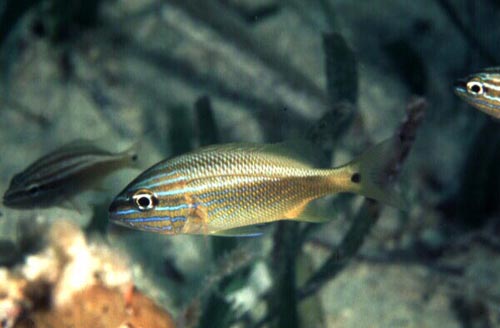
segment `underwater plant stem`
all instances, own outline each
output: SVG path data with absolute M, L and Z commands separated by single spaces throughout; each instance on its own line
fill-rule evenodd
M 219 139 L 218 134 L 218 130 L 216 125 L 210 98 L 206 95 L 203 95 L 196 100 L 195 105 L 196 121 L 198 136 L 199 146 L 206 146 L 218 143 Z
M 296 222 L 280 222 L 277 226 L 274 236 L 273 263 L 274 262 L 273 268 L 275 280 L 274 289 L 269 300 L 269 309 L 277 314 L 277 320 L 273 323 L 272 327 L 286 327 L 290 328 L 299 327 L 299 320 L 297 308 L 296 281 L 296 261 L 298 249 L 297 239 L 299 231 L 299 224 Z
M 327 81 L 327 90 L 330 103 L 331 106 L 341 102 L 346 102 L 355 105 L 358 97 L 358 70 L 357 61 L 354 53 L 343 36 L 337 33 L 324 33 L 322 37 L 323 45 L 323 49 L 325 56 L 325 62 Z
M 497 64 L 497 60 L 496 60 L 494 55 L 484 46 L 481 43 L 469 29 L 468 29 L 460 18 L 457 12 L 450 3 L 446 0 L 436 0 L 437 3 L 441 8 L 447 15 L 460 33 L 462 33 L 467 43 L 470 45 L 471 49 L 477 49 L 478 53 L 486 60 L 487 60 L 490 65 Z
M 358 252 L 368 234 L 379 219 L 379 207 L 377 203 L 371 200 L 366 200 L 354 219 L 352 224 L 338 247 L 334 250 L 330 256 L 323 264 L 304 285 L 298 292 L 299 299 L 303 299 L 314 294 L 328 281 L 341 272 Z
M 179 327 L 204 327 L 208 326 L 221 327 L 229 326 L 234 320 L 234 312 L 229 303 L 223 298 L 225 286 L 235 281 L 238 282 L 242 275 L 238 273 L 259 259 L 259 255 L 250 248 L 244 246 L 240 246 L 229 252 L 225 252 L 223 256 L 218 257 L 214 266 L 213 272 L 209 273 L 201 284 L 197 292 L 186 305 L 178 316 L 177 321 Z M 230 239 L 228 238 L 215 238 L 218 239 Z
M 338 23 L 336 18 L 335 11 L 331 3 L 331 1 L 325 0 L 318 0 L 318 2 L 324 14 L 326 23 L 328 27 L 328 32 L 338 31 Z

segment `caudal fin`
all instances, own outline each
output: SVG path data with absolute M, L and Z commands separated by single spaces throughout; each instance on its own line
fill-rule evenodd
M 147 165 L 145 158 L 145 151 L 143 148 L 142 140 L 138 140 L 128 147 L 128 148 L 121 152 L 122 157 L 124 161 L 125 166 L 131 168 L 140 170 L 144 170 Z
M 391 163 L 395 158 L 397 150 L 398 152 L 399 140 L 396 138 L 390 138 L 376 145 L 365 152 L 359 157 L 343 167 L 350 175 L 349 191 L 360 194 L 369 198 L 374 199 L 388 205 L 402 209 L 406 207 L 404 201 L 400 195 L 396 192 L 396 188 L 391 180 Z

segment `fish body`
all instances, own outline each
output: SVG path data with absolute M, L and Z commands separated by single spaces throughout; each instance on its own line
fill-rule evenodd
M 371 170 L 377 166 L 372 160 L 377 157 L 380 149 L 370 152 L 359 161 L 335 169 L 322 169 L 314 168 L 294 152 L 281 145 L 235 144 L 211 146 L 158 163 L 140 175 L 125 188 L 115 199 L 110 207 L 110 220 L 115 223 L 139 230 L 170 234 L 206 234 L 223 235 L 238 228 L 285 219 L 308 221 L 319 221 L 308 207 L 313 200 L 338 192 L 353 192 L 392 202 L 382 189 L 371 183 Z
M 113 153 L 98 147 L 93 143 L 88 141 L 75 141 L 59 148 L 40 158 L 12 178 L 8 189 L 3 196 L 3 205 L 14 208 L 44 208 L 52 206 L 61 205 L 64 201 L 69 200 L 75 195 L 93 186 L 97 181 L 115 170 L 128 166 L 134 167 L 137 160 L 137 155 L 134 148 L 121 153 Z
M 457 95 L 465 101 L 476 108 L 500 120 L 500 67 L 496 68 L 488 68 L 481 72 L 468 76 L 467 78 L 458 80 L 455 85 L 454 90 Z

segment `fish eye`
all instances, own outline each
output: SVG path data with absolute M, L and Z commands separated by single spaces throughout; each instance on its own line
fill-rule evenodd
M 133 197 L 132 195 L 132 200 L 135 207 L 142 211 L 150 210 L 157 206 L 158 204 L 158 199 L 156 195 L 152 192 L 148 190 L 143 189 L 134 193 Z
M 468 92 L 474 95 L 479 95 L 483 94 L 484 90 L 482 83 L 476 81 L 472 81 L 467 83 L 467 88 Z
M 33 195 L 39 192 L 41 188 L 40 187 L 39 185 L 32 185 L 28 187 L 27 190 L 30 195 Z

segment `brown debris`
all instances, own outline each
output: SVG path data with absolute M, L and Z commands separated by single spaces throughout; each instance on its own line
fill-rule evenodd
M 132 296 L 130 302 L 130 307 L 127 306 L 123 293 L 116 288 L 112 289 L 101 285 L 95 285 L 73 295 L 72 300 L 63 306 L 52 310 L 42 309 L 31 314 L 19 322 L 15 327 L 20 328 L 36 327 L 39 328 L 85 328 L 89 327 L 96 328 L 141 328 L 167 328 L 174 327 L 174 322 L 169 314 L 156 305 L 153 301 L 139 292 L 135 291 Z
M 102 242 L 88 241 L 80 228 L 68 221 L 56 220 L 48 231 L 47 245 L 38 253 L 27 256 L 24 264 L 11 268 L 0 268 L 0 328 L 26 327 L 49 328 L 76 328 L 80 327 L 105 328 L 125 328 L 155 328 L 174 327 L 173 321 L 168 313 L 159 307 L 150 299 L 135 289 L 131 270 L 126 256 Z

